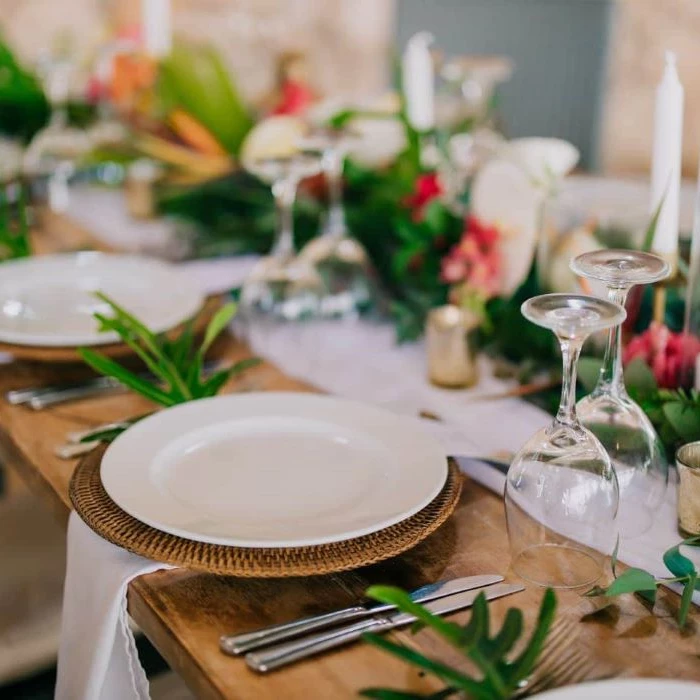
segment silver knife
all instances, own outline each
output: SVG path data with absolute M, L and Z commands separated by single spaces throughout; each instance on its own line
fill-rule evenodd
M 262 651 L 248 653 L 245 657 L 248 667 L 260 673 L 265 673 L 327 650 L 355 641 L 367 632 L 382 632 L 399 627 L 408 625 L 416 621 L 415 616 L 405 613 L 395 612 L 388 615 L 378 615 L 368 619 L 289 642 Z M 483 592 L 488 600 L 510 595 L 525 590 L 522 585 L 499 584 L 489 588 L 458 593 L 428 603 L 425 607 L 434 614 L 440 615 L 470 607 L 479 594 Z
M 66 395 L 68 401 L 78 392 L 78 398 L 86 397 L 99 393 L 112 390 L 125 389 L 123 385 L 115 379 L 107 377 L 97 377 L 82 382 L 68 383 L 6 391 L 5 398 L 11 405 L 24 405 L 28 404 L 35 408 L 43 408 L 41 398 Z
M 286 623 L 269 626 L 252 632 L 229 636 L 221 636 L 220 641 L 221 650 L 228 654 L 239 655 L 255 649 L 273 644 L 342 622 L 367 617 L 396 609 L 394 605 L 365 603 L 324 614 L 299 619 Z M 478 575 L 447 580 L 425 585 L 413 591 L 410 595 L 414 602 L 423 603 L 456 593 L 494 584 L 503 581 L 503 577 L 496 575 Z

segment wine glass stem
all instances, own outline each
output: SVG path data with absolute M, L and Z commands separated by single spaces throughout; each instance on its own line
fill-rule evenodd
M 608 335 L 603 363 L 600 372 L 598 384 L 593 395 L 607 394 L 624 395 L 626 391 L 624 384 L 622 360 L 621 331 L 621 323 L 610 329 Z M 608 299 L 624 307 L 628 296 L 629 287 L 608 287 Z
M 557 422 L 570 426 L 576 425 L 578 421 L 575 408 L 576 404 L 576 384 L 577 364 L 583 342 L 583 339 L 574 338 L 572 339 L 560 337 L 559 338 L 563 362 L 563 368 L 562 391 L 560 404 L 556 418 Z
M 328 220 L 325 232 L 325 235 L 333 235 L 345 233 L 345 218 L 342 199 L 342 178 L 343 158 L 339 149 L 335 148 L 328 148 L 323 155 L 323 167 L 328 186 L 329 194 L 329 203 Z
M 293 210 L 298 182 L 296 178 L 286 178 L 273 183 L 272 190 L 275 201 L 277 216 L 277 229 L 276 238 L 271 253 L 275 257 L 288 257 L 294 254 Z

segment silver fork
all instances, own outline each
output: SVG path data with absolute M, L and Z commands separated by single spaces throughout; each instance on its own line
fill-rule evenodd
M 544 646 L 541 656 L 531 677 L 523 688 L 514 695 L 515 698 L 523 698 L 548 689 L 582 682 L 590 678 L 594 668 L 593 661 L 575 646 L 578 639 L 578 629 L 575 621 L 566 617 L 555 622 Z

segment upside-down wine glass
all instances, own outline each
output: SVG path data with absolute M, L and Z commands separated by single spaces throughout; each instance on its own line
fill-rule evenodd
M 55 211 L 65 211 L 69 204 L 69 184 L 76 171 L 78 161 L 90 150 L 91 144 L 86 132 L 69 124 L 68 109 L 71 82 L 75 66 L 68 58 L 50 57 L 43 70 L 45 91 L 51 107 L 51 112 L 48 124 L 33 136 L 25 152 L 23 166 L 25 173 L 30 177 L 47 177 L 48 206 Z
M 327 183 L 329 204 L 327 214 L 319 236 L 308 242 L 299 254 L 301 260 L 314 266 L 323 280 L 326 290 L 321 303 L 321 312 L 324 317 L 336 318 L 357 316 L 371 307 L 374 299 L 370 260 L 364 248 L 348 231 L 343 204 L 342 187 L 343 164 L 348 150 L 352 143 L 353 134 L 343 129 L 318 128 L 298 144 L 303 150 L 320 153 L 323 172 Z
M 241 292 L 241 311 L 247 318 L 262 317 L 292 321 L 317 317 L 325 288 L 315 268 L 295 255 L 293 224 L 293 209 L 298 185 L 303 179 L 319 174 L 321 166 L 320 158 L 309 155 L 296 153 L 285 157 L 266 158 L 247 165 L 248 169 L 262 180 L 271 183 L 277 212 L 277 233 L 271 252 L 257 263 L 244 283 Z
M 532 322 L 553 331 L 560 343 L 563 360 L 563 383 L 560 407 L 552 423 L 539 431 L 522 447 L 511 464 L 507 475 L 505 497 L 507 524 L 514 571 L 523 578 L 539 585 L 561 588 L 575 588 L 592 584 L 602 575 L 605 559 L 612 552 L 616 539 L 616 518 L 618 506 L 618 484 L 609 457 L 599 440 L 578 422 L 575 405 L 576 367 L 582 345 L 590 333 L 619 325 L 626 317 L 625 309 L 615 303 L 589 296 L 568 294 L 546 294 L 529 299 L 521 307 L 523 315 Z
M 621 333 L 619 326 L 609 331 L 604 359 L 597 384 L 592 393 L 579 402 L 577 409 L 580 420 L 596 435 L 608 451 L 617 474 L 620 490 L 620 511 L 618 519 L 621 537 L 626 540 L 641 535 L 651 527 L 656 512 L 664 497 L 668 478 L 668 466 L 660 440 L 649 419 L 638 405 L 628 396 L 624 382 L 622 362 Z M 670 266 L 661 258 L 655 255 L 638 251 L 609 249 L 590 252 L 574 258 L 571 262 L 573 272 L 582 277 L 601 281 L 606 284 L 609 300 L 624 306 L 630 289 L 636 285 L 660 281 L 670 275 Z

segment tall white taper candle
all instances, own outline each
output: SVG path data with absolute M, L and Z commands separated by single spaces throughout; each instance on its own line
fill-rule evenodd
M 666 51 L 664 76 L 657 87 L 651 187 L 651 211 L 655 212 L 661 201 L 663 202 L 652 247 L 653 252 L 661 255 L 675 265 L 678 253 L 678 238 L 679 202 L 681 167 L 683 119 L 684 91 L 677 72 L 675 52 Z
M 171 0 L 141 0 L 142 20 L 143 48 L 147 55 L 157 59 L 162 58 L 170 53 L 172 44 Z
M 434 68 L 429 46 L 435 39 L 431 33 L 423 31 L 415 34 L 409 39 L 403 55 L 402 66 L 402 79 L 408 120 L 417 131 L 424 132 L 431 130 L 434 126 L 435 121 L 434 112 Z

